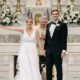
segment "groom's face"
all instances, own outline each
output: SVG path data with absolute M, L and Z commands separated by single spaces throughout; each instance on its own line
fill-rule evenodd
M 53 11 L 52 14 L 52 18 L 54 21 L 58 20 L 59 16 L 59 12 L 57 11 Z

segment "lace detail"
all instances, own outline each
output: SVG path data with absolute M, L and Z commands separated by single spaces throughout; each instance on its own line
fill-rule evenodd
M 34 29 L 32 32 L 30 37 L 27 32 L 24 30 L 24 32 L 22 36 L 22 40 L 23 44 L 25 42 L 31 42 L 36 43 L 36 37 L 35 34 L 36 36 L 35 31 Z

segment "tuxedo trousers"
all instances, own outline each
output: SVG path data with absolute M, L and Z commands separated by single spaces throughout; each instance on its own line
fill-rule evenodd
M 47 80 L 52 80 L 53 67 L 55 64 L 57 75 L 56 74 L 57 80 L 62 80 L 63 75 L 62 68 L 62 60 L 61 55 L 57 55 L 57 53 L 55 53 L 51 52 L 50 54 L 46 55 L 46 76 Z

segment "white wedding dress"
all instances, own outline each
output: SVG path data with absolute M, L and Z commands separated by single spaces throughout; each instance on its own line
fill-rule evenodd
M 34 29 L 33 28 L 32 35 L 31 33 L 30 37 L 24 29 L 24 32 L 22 36 L 22 44 L 19 51 L 17 62 L 18 71 L 15 77 L 15 80 L 42 80 L 41 75 L 39 69 L 39 59 L 37 49 L 36 43 L 37 44 L 36 38 L 36 34 L 34 33 L 36 33 Z

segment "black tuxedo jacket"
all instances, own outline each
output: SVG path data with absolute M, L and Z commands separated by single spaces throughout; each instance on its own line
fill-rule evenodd
M 60 55 L 62 51 L 63 50 L 67 50 L 67 35 L 68 31 L 67 26 L 66 24 L 60 21 L 58 21 L 59 26 L 56 26 L 56 27 L 53 34 L 52 38 L 51 38 L 49 30 L 50 27 L 53 22 L 48 23 L 47 25 L 46 32 L 45 41 L 44 48 L 46 51 L 46 55 L 51 53 L 52 51 L 54 55 L 55 54 L 59 54 Z

